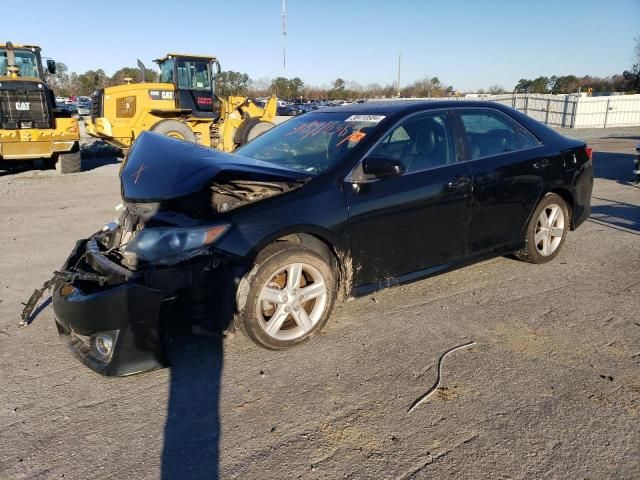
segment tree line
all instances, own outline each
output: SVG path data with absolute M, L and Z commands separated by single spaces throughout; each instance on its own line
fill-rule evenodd
M 578 91 L 607 92 L 614 91 L 619 92 L 640 93 L 640 36 L 634 39 L 635 46 L 634 47 L 633 64 L 630 69 L 618 74 L 606 77 L 588 76 L 578 77 L 574 75 L 558 76 L 553 76 L 549 77 L 543 76 L 533 79 L 520 79 L 514 88 L 514 92 L 549 93 L 559 93 L 564 94 L 573 93 Z
M 330 85 L 318 86 L 306 84 L 300 77 L 288 78 L 284 77 L 251 79 L 248 74 L 234 71 L 223 71 L 216 78 L 216 90 L 219 96 L 237 95 L 253 97 L 259 97 L 274 94 L 283 99 L 320 99 L 337 100 L 402 97 L 443 97 L 457 94 L 453 87 L 445 84 L 437 77 L 425 77 L 399 89 L 395 82 L 384 85 L 376 83 L 364 85 L 341 78 L 335 79 Z M 618 74 L 607 77 L 566 75 L 549 77 L 541 76 L 534 79 L 520 79 L 512 91 L 518 93 L 543 93 L 566 94 L 590 89 L 594 92 L 612 91 L 633 93 L 640 92 L 640 36 L 635 39 L 634 63 L 630 69 Z M 57 73 L 49 78 L 49 82 L 59 96 L 90 95 L 95 89 L 124 84 L 127 77 L 138 83 L 141 79 L 139 69 L 132 67 L 123 67 L 109 77 L 102 69 L 88 71 L 81 74 L 70 72 L 64 63 L 58 63 Z M 496 94 L 506 93 L 505 89 L 498 85 L 493 85 L 486 90 L 481 89 L 476 92 Z M 158 73 L 152 70 L 146 70 L 145 82 L 158 81 Z

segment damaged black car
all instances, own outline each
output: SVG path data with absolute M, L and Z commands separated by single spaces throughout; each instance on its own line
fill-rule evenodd
M 239 329 L 261 347 L 284 350 L 307 340 L 325 326 L 335 301 L 422 278 L 495 256 L 509 254 L 533 263 L 544 263 L 557 256 L 569 230 L 577 228 L 589 215 L 593 179 L 590 149 L 582 142 L 568 139 L 512 109 L 494 103 L 437 101 L 368 103 L 326 109 L 297 117 L 267 132 L 232 155 L 151 133 L 142 133 L 128 155 L 120 173 L 122 200 L 117 219 L 86 239 L 80 240 L 53 282 L 53 307 L 58 330 L 67 348 L 91 369 L 106 375 L 126 375 L 167 365 L 164 346 L 173 324 L 187 322 L 205 329 Z

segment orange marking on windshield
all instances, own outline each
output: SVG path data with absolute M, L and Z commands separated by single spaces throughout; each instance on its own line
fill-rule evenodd
M 353 133 L 349 136 L 340 141 L 336 146 L 340 146 L 343 143 L 347 141 L 359 142 L 361 140 L 366 136 L 366 133 L 359 131 Z

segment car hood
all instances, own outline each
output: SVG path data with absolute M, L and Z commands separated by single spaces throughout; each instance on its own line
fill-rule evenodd
M 313 175 L 307 173 L 282 167 L 271 163 L 224 152 L 151 132 L 143 132 L 138 138 L 129 152 L 120 174 L 122 198 L 127 202 L 152 202 L 173 199 L 195 193 L 206 187 L 222 172 L 234 172 L 267 181 L 303 181 Z

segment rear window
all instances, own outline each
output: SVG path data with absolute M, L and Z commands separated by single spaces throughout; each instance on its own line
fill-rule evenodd
M 470 150 L 471 159 L 474 159 L 533 148 L 541 145 L 540 141 L 522 126 L 498 111 L 479 110 L 475 111 L 462 111 L 460 117 L 464 126 Z

